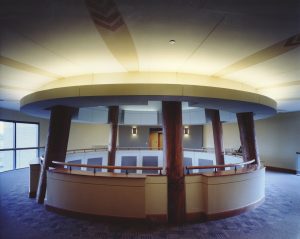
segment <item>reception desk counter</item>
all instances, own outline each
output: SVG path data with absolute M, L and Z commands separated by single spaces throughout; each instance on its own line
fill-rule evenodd
M 215 174 L 214 173 L 199 175 L 191 175 L 185 177 L 186 197 L 186 212 L 188 221 L 202 218 L 211 219 L 216 219 L 223 218 L 239 214 L 253 208 L 263 202 L 265 195 L 265 168 L 261 168 L 254 170 L 241 170 L 233 174 L 233 171 L 227 171 Z
M 167 222 L 167 176 L 163 175 L 151 175 L 133 174 L 99 173 L 94 174 L 90 172 L 76 171 L 71 172 L 65 169 L 53 169 L 48 171 L 46 205 L 49 208 L 62 210 L 68 212 L 118 218 L 147 219 L 158 221 Z M 186 208 L 186 219 L 190 221 L 204 219 L 212 219 L 230 216 L 240 213 L 259 204 L 264 199 L 265 185 L 265 168 L 260 168 L 253 170 L 246 170 L 228 171 L 221 173 L 194 174 L 185 176 Z
M 89 172 L 78 171 L 74 171 L 70 174 L 69 170 L 61 169 L 48 170 L 47 181 L 47 186 L 46 205 L 50 207 L 78 213 L 102 216 L 139 219 L 146 218 L 163 220 L 167 220 L 167 177 L 157 175 L 151 176 L 132 174 L 96 173 L 95 175 Z

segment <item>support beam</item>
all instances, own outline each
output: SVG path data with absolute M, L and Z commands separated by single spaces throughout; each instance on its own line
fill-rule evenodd
M 256 160 L 256 164 L 260 165 L 260 161 L 257 148 L 255 132 L 255 128 L 254 124 L 253 113 L 251 112 L 248 112 L 244 113 L 237 113 L 237 117 L 240 135 L 241 144 L 242 146 L 243 158 L 245 162 L 251 160 L 255 159 Z
M 109 107 L 108 118 L 108 122 L 110 125 L 110 135 L 108 149 L 108 166 L 115 166 L 115 162 L 116 146 L 117 142 L 118 126 L 119 108 L 119 106 L 111 106 Z M 109 172 L 113 172 L 113 170 L 108 170 Z
M 183 127 L 182 126 L 182 109 L 181 102 L 174 102 L 166 101 L 162 103 L 163 125 L 163 134 L 164 156 L 166 161 L 167 167 L 168 189 L 168 220 L 170 223 L 179 224 L 183 223 L 185 219 L 185 193 L 184 178 L 182 142 Z
M 222 124 L 220 120 L 220 117 L 219 110 L 211 109 L 206 109 L 206 113 L 210 118 L 212 122 L 213 135 L 214 141 L 215 154 L 216 160 L 216 164 L 219 165 L 224 165 L 225 163 L 224 158 L 223 139 L 223 135 Z
M 71 121 L 73 115 L 76 111 L 76 109 L 70 107 L 60 106 L 56 106 L 51 108 L 50 124 L 49 125 L 47 142 L 44 161 L 41 170 L 37 192 L 37 202 L 43 204 L 46 192 L 47 172 L 48 168 L 52 165 L 52 161 L 57 161 L 64 162 L 66 155 L 70 129 Z

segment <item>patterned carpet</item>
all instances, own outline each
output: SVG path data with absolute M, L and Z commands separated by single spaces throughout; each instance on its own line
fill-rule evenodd
M 264 203 L 253 211 L 237 216 L 222 220 L 199 223 L 187 224 L 179 227 L 164 225 L 141 223 L 124 222 L 120 223 L 106 222 L 68 217 L 64 216 L 45 210 L 44 206 L 38 204 L 32 199 L 28 199 L 28 181 L 29 173 L 28 169 L 21 169 L 0 174 L 1 197 L 0 216 L 0 239 L 13 238 L 40 238 L 44 239 L 57 238 L 108 238 L 125 239 L 129 238 L 152 239 L 156 238 L 181 239 L 186 238 L 190 239 L 197 238 L 210 239 L 208 238 L 222 239 L 235 238 L 258 239 L 275 239 L 279 238 L 288 239 L 300 239 L 300 177 L 294 175 L 271 172 L 267 172 L 266 179 L 266 199 Z

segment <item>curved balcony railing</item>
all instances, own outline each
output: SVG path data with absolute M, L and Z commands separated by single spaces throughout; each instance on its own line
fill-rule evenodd
M 72 149 L 67 151 L 68 154 L 81 153 L 92 152 L 103 151 L 107 151 L 109 147 L 105 146 L 100 146 L 102 147 L 85 148 L 79 149 Z M 163 147 L 156 147 L 158 148 L 151 147 L 153 148 L 145 147 L 117 147 L 117 150 L 163 150 Z M 214 153 L 214 148 L 203 147 L 198 149 L 190 148 L 183 148 L 184 151 L 197 152 L 203 152 Z M 224 151 L 224 155 L 230 155 L 241 156 L 242 154 L 237 152 L 232 148 L 226 148 Z M 46 148 L 44 147 L 39 147 L 42 148 Z
M 116 169 L 125 170 L 125 173 L 128 174 L 130 169 L 131 170 L 148 170 L 159 171 L 159 175 L 163 175 L 162 174 L 163 167 L 158 167 L 140 166 L 142 167 L 136 166 L 103 166 L 95 165 L 81 164 L 67 163 L 55 161 L 51 162 L 55 165 L 67 167 L 70 173 L 72 172 L 72 167 L 77 167 L 82 168 L 80 167 L 88 168 L 92 168 L 93 170 L 94 175 L 96 175 L 96 169 L 105 169 L 112 170 L 112 171 Z M 214 169 L 214 173 L 217 173 L 217 169 L 224 169 L 228 167 L 233 168 L 234 168 L 235 173 L 237 171 L 237 167 L 241 167 L 252 164 L 255 162 L 254 158 L 253 160 L 245 162 L 232 164 L 217 165 L 209 166 L 186 166 L 185 168 L 187 172 L 187 174 L 190 174 L 190 170 L 197 169 Z
M 97 165 L 79 164 L 67 163 L 55 161 L 51 161 L 54 165 L 65 166 L 68 168 L 69 172 L 72 172 L 72 167 L 77 167 L 92 168 L 93 170 L 94 176 L 96 173 L 96 169 L 104 169 L 113 170 L 117 169 L 124 170 L 127 175 L 129 172 L 129 170 L 148 170 L 159 171 L 159 174 L 162 175 L 162 173 L 163 167 L 152 167 L 144 166 L 140 167 L 136 166 L 101 166 Z
M 217 169 L 234 168 L 235 173 L 237 171 L 237 167 L 241 167 L 255 163 L 255 159 L 254 159 L 246 162 L 245 162 L 230 164 L 218 165 L 200 166 L 187 166 L 185 167 L 188 175 L 189 173 L 190 175 L 190 170 L 197 169 L 214 169 L 215 174 L 217 171 Z
M 68 150 L 67 153 L 65 166 L 71 171 L 73 170 L 90 171 L 98 171 L 105 172 L 113 170 L 115 173 L 134 172 L 138 174 L 144 174 L 151 173 L 151 170 L 157 170 L 156 173 L 165 174 L 166 170 L 166 162 L 165 162 L 162 150 L 158 148 L 155 151 L 145 147 L 118 147 L 116 153 L 115 166 L 108 166 L 108 149 L 105 145 L 100 147 L 87 148 Z M 232 154 L 232 149 L 225 155 L 225 165 L 216 165 L 214 153 L 214 148 L 202 148 L 198 149 L 184 148 L 183 151 L 184 163 L 184 168 L 185 174 L 210 173 L 220 171 L 229 171 L 236 170 L 240 167 L 244 167 L 244 165 L 250 164 L 254 161 L 242 162 L 243 160 L 241 156 Z M 135 164 L 127 163 L 122 160 L 130 157 L 135 159 Z M 149 160 L 149 158 L 153 158 L 156 162 L 149 164 L 144 164 L 144 160 Z
M 107 151 L 108 149 L 108 147 L 107 146 L 103 146 L 103 147 L 88 148 L 76 149 L 69 150 L 68 149 L 67 154 L 84 153 L 92 152 L 103 151 Z

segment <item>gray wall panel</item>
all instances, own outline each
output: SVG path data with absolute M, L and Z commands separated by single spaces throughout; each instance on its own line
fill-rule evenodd
M 148 140 L 150 129 L 151 128 L 157 128 L 157 126 L 137 126 L 137 135 L 133 137 L 131 132 L 132 126 L 128 126 L 120 125 L 119 128 L 119 147 L 148 147 Z M 203 126 L 201 125 L 192 125 L 194 126 L 189 126 L 189 135 L 183 137 L 183 147 L 185 148 L 189 148 L 198 149 L 203 147 Z

